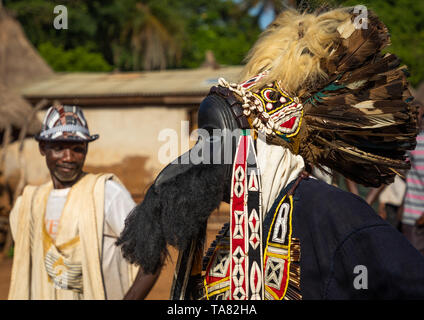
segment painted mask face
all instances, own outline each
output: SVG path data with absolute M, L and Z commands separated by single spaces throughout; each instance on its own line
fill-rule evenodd
M 273 130 L 276 135 L 286 140 L 291 137 L 295 136 L 299 131 L 303 115 L 303 106 L 297 98 L 292 97 L 284 91 L 278 81 L 276 81 L 258 89 L 253 89 L 252 92 L 254 99 L 254 104 L 258 106 L 259 110 L 262 110 L 267 113 L 274 123 Z M 248 90 L 254 86 L 266 73 L 263 73 L 241 84 L 241 86 Z

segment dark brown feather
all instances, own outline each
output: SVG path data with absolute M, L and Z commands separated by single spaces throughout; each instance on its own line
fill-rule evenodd
M 322 66 L 327 70 L 330 80 L 312 93 L 301 97 L 304 105 L 304 125 L 308 131 L 307 138 L 301 142 L 300 153 L 309 162 L 319 167 L 326 166 L 359 183 L 369 186 L 376 186 L 393 181 L 396 169 L 406 169 L 410 166 L 406 159 L 406 151 L 414 149 L 416 144 L 417 126 L 417 107 L 412 102 L 411 95 L 408 89 L 407 70 L 405 66 L 401 66 L 398 58 L 392 54 L 382 54 L 381 50 L 390 43 L 388 30 L 373 12 L 369 12 L 368 29 L 356 29 L 345 39 L 341 37 L 334 45 L 333 53 L 328 60 L 322 62 Z M 352 21 L 357 17 L 352 13 Z

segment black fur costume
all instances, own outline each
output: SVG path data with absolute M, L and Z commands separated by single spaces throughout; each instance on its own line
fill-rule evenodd
M 163 264 L 167 254 L 167 243 L 181 250 L 186 249 L 190 242 L 204 230 L 208 217 L 219 205 L 221 201 L 228 201 L 231 173 L 231 164 L 225 164 L 223 157 L 220 164 L 212 164 L 212 159 L 205 159 L 206 155 L 200 153 L 203 160 L 203 164 L 195 165 L 188 161 L 183 161 L 200 145 L 211 150 L 210 155 L 216 150 L 216 143 L 210 140 L 204 139 L 197 143 L 195 147 L 164 168 L 146 194 L 144 200 L 133 209 L 126 220 L 124 229 L 116 244 L 121 246 L 124 257 L 130 262 L 141 266 L 146 273 L 153 273 Z M 237 130 L 240 126 L 232 114 L 227 100 L 217 94 L 211 93 L 200 105 L 198 117 L 199 127 L 204 129 L 211 134 L 213 129 L 224 129 Z M 224 139 L 220 141 L 218 147 L 225 143 Z

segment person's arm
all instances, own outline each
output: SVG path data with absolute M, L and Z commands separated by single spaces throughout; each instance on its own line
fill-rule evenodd
M 137 274 L 137 268 L 124 258 L 121 251 L 121 248 L 116 246 L 116 241 L 124 228 L 126 218 L 131 210 L 135 207 L 135 203 L 127 189 L 122 185 L 117 183 L 116 181 L 108 180 L 105 185 L 105 209 L 104 232 L 102 267 L 104 278 L 105 289 L 108 299 L 122 299 L 130 287 Z
M 124 300 L 141 300 L 145 299 L 148 294 L 151 290 L 156 282 L 160 274 L 161 268 L 154 274 L 145 274 L 140 266 L 135 280 L 130 288 L 124 297 Z
M 424 227 L 424 213 L 422 214 L 421 214 L 420 218 L 416 220 L 415 225 L 420 228 L 423 227 Z
M 385 188 L 387 185 L 382 184 L 380 187 L 376 188 L 372 188 L 368 193 L 366 197 L 366 202 L 370 205 L 372 205 L 376 200 L 381 193 Z
M 356 183 L 351 180 L 350 180 L 346 178 L 345 180 L 347 189 L 348 189 L 348 191 L 354 194 L 359 196 L 359 193 Z
M 135 204 L 129 192 L 122 186 L 113 181 L 108 181 L 106 187 L 108 196 L 109 194 L 111 200 L 106 211 L 105 219 L 109 228 L 117 239 L 124 228 L 125 220 L 129 213 L 134 208 Z M 140 266 L 137 274 L 133 282 L 128 284 L 129 289 L 124 296 L 124 300 L 141 300 L 146 297 L 156 282 L 161 270 L 159 269 L 155 274 L 145 274 Z M 124 260 L 123 255 L 120 259 Z M 126 263 L 130 264 L 127 260 Z
M 379 216 L 384 220 L 388 219 L 387 218 L 387 213 L 385 207 L 386 204 L 384 202 L 380 202 L 379 204 L 378 211 Z

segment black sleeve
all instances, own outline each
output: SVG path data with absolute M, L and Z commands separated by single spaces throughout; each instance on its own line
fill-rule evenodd
M 338 245 L 331 263 L 330 274 L 326 282 L 324 294 L 324 299 L 424 299 L 424 257 L 394 228 L 386 224 L 376 224 L 355 230 L 344 238 Z

